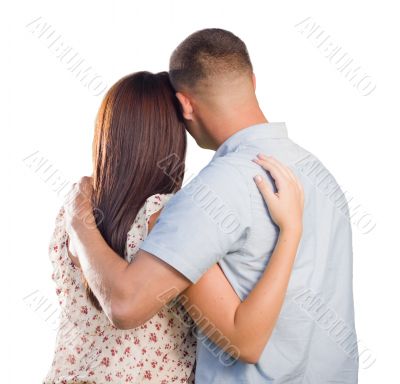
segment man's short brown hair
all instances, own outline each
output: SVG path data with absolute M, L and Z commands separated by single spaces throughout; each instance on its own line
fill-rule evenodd
M 251 74 L 253 70 L 250 58 L 245 44 L 239 37 L 228 31 L 221 29 L 211 28 L 213 29 L 203 29 L 192 34 L 183 41 L 174 51 L 171 55 L 169 73 L 172 84 L 176 90 L 187 89 L 193 89 L 200 80 L 204 80 L 210 77 L 231 72 L 247 72 Z

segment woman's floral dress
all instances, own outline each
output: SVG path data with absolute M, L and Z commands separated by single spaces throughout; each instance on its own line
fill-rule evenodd
M 64 224 L 64 212 L 62 209 L 56 220 L 56 228 L 50 246 L 50 257 L 54 270 L 52 277 L 56 284 L 56 291 L 61 309 L 61 315 L 53 363 L 44 383 L 59 383 L 63 384 L 72 383 L 155 383 L 159 384 L 180 383 L 192 383 L 194 375 L 195 351 L 196 341 L 193 335 L 191 319 L 180 305 L 166 306 L 150 320 L 138 328 L 130 330 L 119 330 L 112 326 L 104 313 L 97 310 L 87 298 L 80 269 L 71 262 L 66 247 L 67 235 Z M 150 216 L 161 209 L 171 196 L 157 194 L 148 198 L 138 214 L 127 236 L 126 259 L 130 263 L 148 232 L 147 226 Z

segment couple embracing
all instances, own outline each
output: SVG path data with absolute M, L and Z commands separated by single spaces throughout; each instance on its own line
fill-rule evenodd
M 358 354 L 350 351 L 323 326 L 312 303 L 322 302 L 336 314 L 355 339 L 352 287 L 352 259 L 351 228 L 348 219 L 329 199 L 305 165 L 323 167 L 317 158 L 289 139 L 285 124 L 268 122 L 258 103 L 255 92 L 256 82 L 250 58 L 245 43 L 232 33 L 221 29 L 207 29 L 192 33 L 171 54 L 169 72 L 159 73 L 139 72 L 122 78 L 107 91 L 97 116 L 93 145 L 93 174 L 74 186 L 67 202 L 58 215 L 49 254 L 54 268 L 53 278 L 62 311 L 53 362 L 44 383 L 250 383 L 298 384 L 357 383 Z M 200 147 L 216 151 L 211 163 L 182 188 L 186 150 L 186 130 Z M 331 183 L 337 184 L 327 170 Z

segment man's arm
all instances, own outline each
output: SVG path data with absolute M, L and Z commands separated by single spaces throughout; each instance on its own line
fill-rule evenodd
M 101 235 L 96 226 L 86 224 L 94 222 L 91 205 L 89 201 L 91 178 L 83 178 L 79 184 L 75 186 L 70 196 L 70 202 L 66 208 L 68 233 L 78 256 L 83 273 L 91 288 L 109 319 L 117 328 L 130 329 L 139 326 L 148 320 L 164 306 L 166 301 L 175 297 L 190 285 L 190 281 L 176 270 L 163 261 L 147 252 L 140 250 L 137 254 L 133 262 L 129 264 L 111 249 Z
M 119 328 L 131 328 L 143 323 L 153 316 L 159 309 L 193 283 L 199 280 L 203 274 L 229 252 L 237 251 L 247 239 L 247 231 L 251 221 L 249 192 L 246 182 L 236 168 L 222 160 L 214 162 L 206 167 L 168 202 L 153 229 L 141 245 L 138 254 L 130 265 L 110 249 L 103 239 L 94 222 L 90 201 L 91 191 L 91 178 L 84 178 L 72 190 L 70 202 L 66 206 L 66 225 L 80 261 L 83 272 L 90 286 L 110 320 Z

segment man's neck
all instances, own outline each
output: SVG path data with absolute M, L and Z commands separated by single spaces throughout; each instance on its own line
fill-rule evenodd
M 217 119 L 211 123 L 213 135 L 213 141 L 215 150 L 224 142 L 230 137 L 236 133 L 242 130 L 251 126 L 259 124 L 268 123 L 268 121 L 263 113 L 260 108 L 253 108 L 252 110 L 242 111 L 239 113 L 230 114 L 223 118 Z

